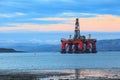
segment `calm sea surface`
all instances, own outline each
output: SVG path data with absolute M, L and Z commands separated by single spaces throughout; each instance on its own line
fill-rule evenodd
M 95 54 L 62 54 L 58 52 L 43 52 L 41 53 L 0 53 L 0 69 L 64 69 L 68 68 L 66 69 L 84 68 L 120 68 L 120 52 L 99 52 Z

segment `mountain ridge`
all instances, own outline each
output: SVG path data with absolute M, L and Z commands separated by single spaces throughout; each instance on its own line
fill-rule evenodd
M 60 43 L 58 44 L 47 44 L 33 43 L 13 43 L 15 44 L 10 43 L 8 46 L 8 44 L 4 44 L 4 46 L 0 45 L 1 48 L 11 48 L 17 51 L 34 52 L 57 52 L 61 51 L 61 44 Z M 120 39 L 112 39 L 110 40 L 98 40 L 96 46 L 97 44 L 97 49 L 98 53 L 100 51 L 120 51 Z

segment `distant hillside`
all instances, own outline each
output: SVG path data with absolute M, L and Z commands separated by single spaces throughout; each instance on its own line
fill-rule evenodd
M 7 44 L 5 44 L 5 42 L 3 47 L 6 48 L 12 48 L 18 51 L 33 52 L 59 52 L 61 49 L 61 44 L 46 44 L 32 43 L 17 43 L 11 44 L 13 43 Z M 98 40 L 97 43 L 97 51 L 120 51 L 120 39 L 116 39 L 112 40 Z M 1 43 L 0 47 L 2 47 L 2 44 Z
M 97 43 L 97 50 L 100 51 L 120 51 L 120 39 L 116 39 L 114 40 L 99 40 Z

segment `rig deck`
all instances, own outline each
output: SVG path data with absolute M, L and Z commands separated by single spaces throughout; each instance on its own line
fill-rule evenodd
M 62 46 L 61 54 L 62 53 L 67 53 L 65 52 L 70 53 L 96 53 L 97 52 L 96 49 L 96 39 L 91 39 L 87 40 L 89 39 L 82 40 L 78 39 L 74 40 L 70 39 L 72 40 L 61 40 Z

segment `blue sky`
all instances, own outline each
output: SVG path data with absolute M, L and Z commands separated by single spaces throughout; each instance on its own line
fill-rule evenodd
M 55 20 L 47 21 L 48 20 L 44 21 L 45 20 L 38 21 L 34 19 L 36 18 L 40 18 L 57 17 L 64 18 L 68 17 L 71 18 L 80 17 L 78 18 L 85 17 L 90 17 L 97 16 L 93 14 L 108 14 L 118 16 L 120 16 L 120 1 L 118 0 L 1 0 L 0 3 L 0 22 L 1 27 L 4 26 L 8 25 L 25 24 L 27 23 L 32 24 L 52 24 L 65 23 L 62 21 L 53 21 Z M 82 13 L 84 14 L 81 14 Z
M 59 40 L 61 36 L 62 34 L 62 30 L 68 32 L 68 33 L 73 31 L 74 27 L 74 19 L 77 17 L 80 18 L 81 24 L 84 27 L 81 29 L 84 33 L 85 31 L 90 32 L 112 32 L 111 35 L 114 37 L 110 37 L 113 39 L 120 38 L 118 34 L 116 37 L 116 33 L 118 33 L 120 32 L 118 23 L 120 22 L 120 0 L 0 0 L 0 33 L 1 41 L 7 40 L 8 41 L 10 40 L 14 42 L 15 40 L 22 41 L 33 40 L 31 36 L 32 35 L 33 37 L 36 36 L 35 39 L 36 40 L 38 36 L 39 41 L 40 40 L 43 38 L 47 40 L 53 39 L 55 38 L 55 33 L 53 35 L 52 32 L 57 32 L 56 33 L 56 40 Z M 100 29 L 98 25 L 100 25 L 99 24 L 93 27 L 91 29 L 93 28 L 93 31 L 87 27 L 85 26 L 91 25 L 89 26 L 93 26 L 89 23 L 89 19 L 90 21 L 94 20 L 93 23 L 97 20 L 94 18 L 100 18 L 100 19 L 105 22 L 100 22 L 103 23 L 103 26 L 102 24 Z M 109 20 L 107 21 L 108 17 L 109 18 L 112 20 L 114 20 L 111 24 L 113 24 L 113 26 L 110 26 L 110 21 Z M 108 23 L 106 27 L 105 31 L 104 31 L 104 23 Z M 57 33 L 58 31 L 61 32 L 61 35 L 58 37 Z M 36 35 L 36 33 L 39 33 L 39 35 Z M 109 39 L 104 37 L 103 39 Z M 97 27 L 99 28 L 97 28 L 94 29 L 94 27 Z M 66 29 L 64 26 L 64 25 L 67 27 Z M 23 35 L 26 35 L 25 38 Z M 70 28 L 70 30 L 66 30 Z M 93 34 L 93 36 L 97 36 L 95 35 Z M 44 34 L 40 33 L 43 32 Z M 66 36 L 63 37 L 67 37 L 67 34 Z M 99 36 L 101 35 L 99 34 L 98 34 Z M 110 35 L 108 34 L 107 34 L 105 35 Z M 89 25 L 84 25 L 87 24 Z M 62 26 L 60 27 L 57 26 Z M 72 27 L 73 25 L 73 28 L 70 27 Z M 102 15 L 102 19 L 101 17 Z

